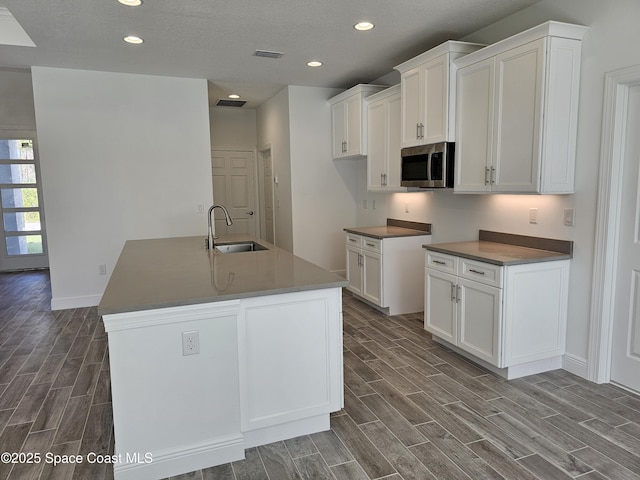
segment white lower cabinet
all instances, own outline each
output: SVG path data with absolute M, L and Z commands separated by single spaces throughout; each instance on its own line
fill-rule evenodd
M 421 310 L 423 302 L 422 261 L 422 245 L 431 243 L 431 235 L 422 235 L 402 237 L 393 237 L 380 239 L 347 232 L 346 239 L 347 279 L 349 283 L 348 290 L 371 303 L 386 310 L 392 315 L 417 312 Z
M 565 346 L 569 268 L 569 260 L 552 261 L 506 266 L 500 266 L 427 250 L 425 258 L 425 287 L 424 328 L 439 339 L 487 367 L 510 379 L 559 367 Z

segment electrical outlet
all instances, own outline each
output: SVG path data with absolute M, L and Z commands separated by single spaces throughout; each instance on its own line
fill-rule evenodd
M 565 226 L 574 226 L 574 215 L 575 213 L 573 208 L 566 208 L 565 210 L 564 208 L 564 213 L 563 222 Z
M 529 211 L 529 223 L 532 224 L 537 224 L 538 213 L 538 209 L 536 208 L 530 208 Z
M 364 199 L 363 202 L 363 209 L 367 209 L 368 207 L 367 203 L 368 203 L 366 199 Z
M 182 332 L 182 344 L 183 356 L 198 354 L 200 353 L 199 335 L 199 331 L 196 330 L 192 331 Z
M 106 264 L 101 264 L 99 265 L 98 266 L 98 275 L 106 275 Z
M 376 208 L 376 200 L 374 200 L 376 199 L 372 200 L 372 209 L 375 210 Z
M 405 213 L 409 213 L 409 203 L 405 203 Z
M 203 214 L 204 212 L 204 204 L 198 204 L 197 207 L 197 214 Z

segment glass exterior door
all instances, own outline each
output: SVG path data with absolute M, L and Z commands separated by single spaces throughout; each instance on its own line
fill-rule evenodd
M 0 212 L 2 219 L 2 227 L 0 237 L 0 271 L 6 271 L 48 267 L 48 261 L 42 204 L 42 199 L 35 134 L 3 135 L 0 131 Z

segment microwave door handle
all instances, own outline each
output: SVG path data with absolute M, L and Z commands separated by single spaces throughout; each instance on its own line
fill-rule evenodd
M 431 181 L 432 179 L 432 174 L 431 170 L 432 166 L 431 167 L 432 161 L 432 156 L 433 155 L 429 154 L 427 156 L 427 171 L 426 180 Z

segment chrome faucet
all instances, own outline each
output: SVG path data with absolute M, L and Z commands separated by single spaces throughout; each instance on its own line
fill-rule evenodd
M 208 235 L 207 239 L 206 244 L 207 249 L 212 250 L 215 248 L 214 240 L 218 238 L 215 234 L 215 224 L 212 220 L 212 216 L 214 208 L 220 208 L 224 213 L 227 226 L 232 226 L 233 222 L 227 210 L 224 206 L 220 204 L 216 205 L 214 203 L 210 208 L 208 212 Z

